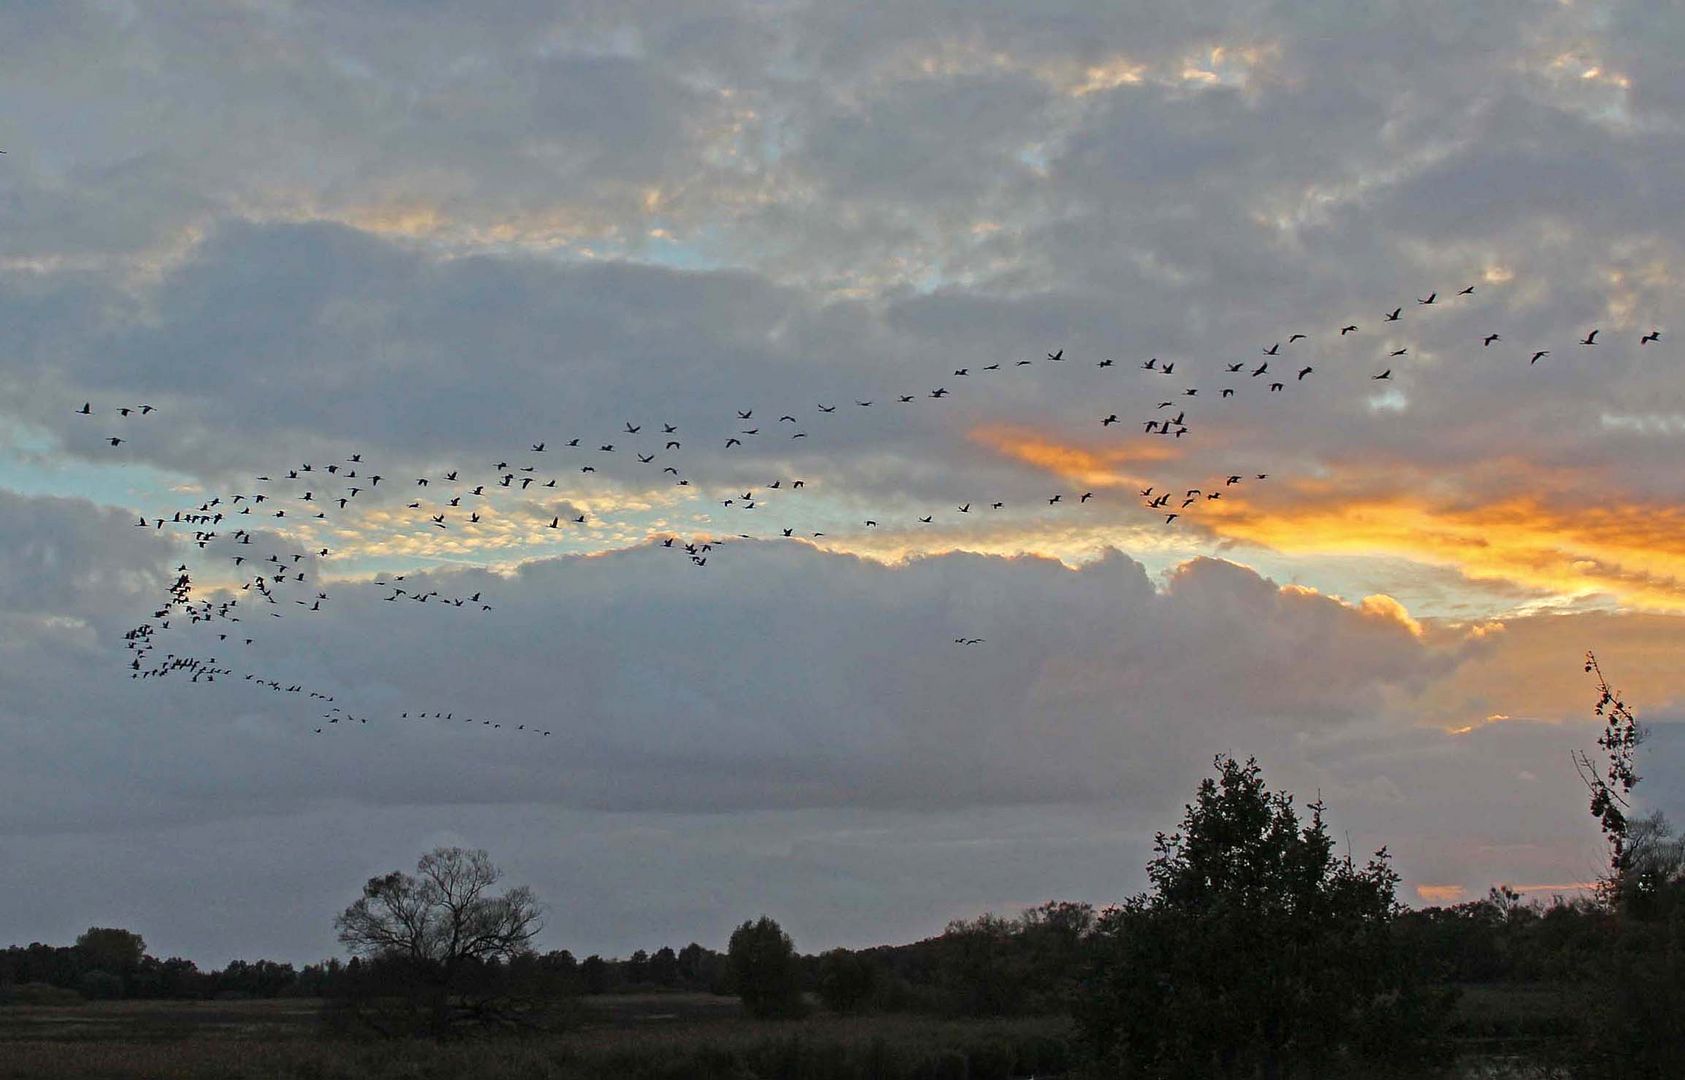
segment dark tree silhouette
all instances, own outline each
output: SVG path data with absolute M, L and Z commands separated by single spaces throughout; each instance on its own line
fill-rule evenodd
M 104 972 L 123 980 L 131 978 L 140 970 L 145 954 L 145 942 L 141 935 L 123 929 L 92 927 L 77 937 L 75 945 L 84 965 L 90 969 Z
M 869 957 L 838 947 L 822 954 L 817 962 L 817 988 L 821 1000 L 827 1008 L 840 1013 L 855 1013 L 866 1009 L 877 985 L 878 968 Z
M 1103 913 L 1095 933 L 1096 958 L 1077 1008 L 1082 1030 L 1107 1069 L 1124 1077 L 1284 1076 L 1297 1065 L 1314 1065 L 1344 1054 L 1371 1051 L 1395 1057 L 1419 1044 L 1409 1036 L 1436 1010 L 1414 991 L 1391 933 L 1397 879 L 1384 848 L 1362 867 L 1336 856 L 1320 802 L 1310 804 L 1310 823 L 1302 825 L 1288 794 L 1269 792 L 1255 759 L 1242 764 L 1227 756 L 1216 759 L 1217 778 L 1203 780 L 1177 834 L 1158 834 L 1149 874 L 1153 889 Z
M 1638 783 L 1637 749 L 1648 733 L 1619 692 L 1611 688 L 1593 652 L 1586 653 L 1585 671 L 1595 676 L 1599 695 L 1593 711 L 1604 723 L 1598 742 L 1606 757 L 1600 768 L 1583 752 L 1573 758 L 1590 795 L 1590 812 L 1597 818 L 1609 848 L 1609 869 L 1599 884 L 1598 896 L 1612 919 L 1612 931 L 1592 985 L 1589 1061 L 1582 1063 L 1585 1076 L 1662 1079 L 1685 1075 L 1685 842 L 1676 836 L 1660 811 L 1632 820 L 1632 791 Z
M 669 988 L 677 983 L 679 971 L 679 963 L 675 951 L 669 946 L 663 946 L 649 958 L 649 977 L 655 984 Z
M 523 885 L 493 896 L 491 890 L 503 876 L 484 850 L 439 848 L 420 858 L 416 877 L 396 871 L 367 881 L 362 896 L 335 919 L 339 939 L 355 957 L 368 961 L 387 978 L 377 981 L 377 989 L 405 988 L 413 1002 L 425 1004 L 430 1031 L 441 1036 L 461 1020 L 509 1019 L 509 1014 L 496 1006 L 497 992 L 488 992 L 487 968 L 525 953 L 543 923 L 532 891 Z
M 786 1018 L 800 1016 L 804 1010 L 800 987 L 798 962 L 791 939 L 771 917 L 763 915 L 757 920 L 744 922 L 731 935 L 728 948 L 728 961 L 734 985 L 746 1009 L 754 1016 L 765 1018 Z
M 1610 851 L 1610 871 L 1603 883 L 1604 898 L 1612 903 L 1617 900 L 1625 873 L 1629 826 L 1627 812 L 1631 809 L 1630 794 L 1640 778 L 1636 770 L 1636 753 L 1647 732 L 1619 693 L 1608 683 L 1594 654 L 1587 651 L 1584 669 L 1595 676 L 1599 695 L 1593 711 L 1605 724 L 1597 742 L 1606 754 L 1606 764 L 1600 769 L 1583 751 L 1574 754 L 1574 764 L 1590 794 L 1590 811 L 1598 820 Z

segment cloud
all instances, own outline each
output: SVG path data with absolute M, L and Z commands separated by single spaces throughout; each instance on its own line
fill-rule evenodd
M 1519 494 L 1471 504 L 1461 492 L 1436 498 L 1401 492 L 1376 494 L 1367 479 L 1307 491 L 1289 483 L 1290 494 L 1261 508 L 1232 503 L 1214 508 L 1202 518 L 1216 535 L 1296 552 L 1393 554 L 1430 564 L 1451 566 L 1474 580 L 1500 580 L 1546 595 L 1574 598 L 1604 593 L 1637 610 L 1678 611 L 1685 602 L 1680 575 L 1685 566 L 1674 540 L 1679 534 L 1680 508 L 1672 505 L 1609 505 L 1589 514 L 1583 505 L 1567 505 Z
M 322 910 L 263 932 L 238 917 L 199 940 L 170 913 L 171 883 L 150 884 L 132 910 L 186 952 L 268 942 L 300 959 L 329 946 L 321 924 L 366 875 L 432 841 L 484 841 L 558 904 L 590 908 L 623 888 L 616 915 L 581 922 L 588 948 L 637 947 L 650 932 L 702 936 L 756 902 L 741 882 L 762 881 L 814 942 L 918 936 L 951 916 L 1057 894 L 1105 900 L 1137 885 L 1145 834 L 1170 822 L 1214 747 L 1261 753 L 1278 787 L 1323 791 L 1363 844 L 1392 843 L 1409 873 L 1442 882 L 1492 867 L 1517 881 L 1570 880 L 1576 872 L 1531 831 L 1585 823 L 1568 772 L 1549 784 L 1492 774 L 1494 759 L 1546 778 L 1571 736 L 1525 724 L 1460 737 L 1497 741 L 1465 756 L 1457 737 L 1418 724 L 1416 701 L 1511 705 L 1513 688 L 1538 686 L 1549 651 L 1526 646 L 1494 659 L 1510 631 L 1473 634 L 1415 620 L 1387 597 L 1351 605 L 1220 560 L 1191 560 L 1159 583 L 1118 552 L 1076 569 L 1046 559 L 947 555 L 887 565 L 792 544 L 738 543 L 715 549 L 705 570 L 661 546 L 526 562 L 506 576 L 470 568 L 406 574 L 409 592 L 482 593 L 493 611 L 385 603 L 386 590 L 356 581 L 323 580 L 332 601 L 316 616 L 245 607 L 241 623 L 175 627 L 158 646 L 323 690 L 360 722 L 325 725 L 308 703 L 228 677 L 213 684 L 128 680 L 120 630 L 150 609 L 150 592 L 99 587 L 85 595 L 91 629 L 65 639 L 37 629 L 8 643 L 8 692 L 0 717 L 8 738 L 6 831 L 26 854 L 32 890 L 52 885 L 76 858 L 126 845 L 223 846 L 217 872 L 271 850 L 270 875 L 303 866 L 311 834 L 341 819 L 355 824 L 311 902 Z M 153 574 L 170 563 L 155 538 L 85 504 L 54 505 L 78 529 L 113 539 L 111 559 Z M 716 899 L 667 902 L 649 873 L 607 855 L 614 848 L 679 866 L 701 858 Z M 811 874 L 852 881 L 876 898 L 854 915 L 812 900 Z M 4 524 L 30 550 L 44 516 L 19 500 Z M 556 845 L 540 821 L 603 839 Z M 920 884 L 889 887 L 893 867 L 918 863 Z M 1489 799 L 1527 793 L 1514 818 L 1492 812 Z M 176 881 L 208 883 L 212 868 L 187 862 Z M 1647 696 L 1662 670 L 1623 670 Z M 1461 829 L 1457 850 L 1435 850 L 1430 839 Z M 554 731 L 548 738 L 510 730 L 521 723 Z M 1456 820 L 1480 804 L 1482 825 Z
M 1155 801 L 1175 795 L 1156 761 L 1199 759 L 1206 745 L 1361 725 L 1396 692 L 1412 693 L 1456 669 L 1463 645 L 1419 638 L 1403 611 L 1372 600 L 1356 607 L 1211 559 L 1184 564 L 1158 589 L 1139 564 L 1115 552 L 1076 570 L 1046 559 L 949 555 L 888 566 L 791 543 L 732 543 L 714 550 L 706 569 L 657 544 L 604 555 L 528 561 L 506 576 L 475 568 L 408 572 L 407 594 L 482 595 L 494 610 L 385 603 L 389 591 L 361 580 L 312 579 L 295 589 L 330 594 L 320 614 L 306 614 L 281 595 L 280 619 L 244 592 L 239 624 L 180 625 L 156 637 L 158 652 L 217 658 L 235 674 L 212 684 L 131 681 L 121 630 L 149 616 L 173 555 L 149 532 L 112 548 L 151 589 L 122 589 L 98 578 L 85 593 L 91 628 L 70 647 L 43 631 L 14 642 L 19 678 L 4 717 L 20 740 L 18 788 L 42 788 L 14 806 L 8 829 L 181 818 L 205 799 L 227 799 L 230 813 L 278 812 L 345 798 L 369 805 L 533 801 L 597 811 L 734 812 L 851 806 L 909 810 L 1080 800 Z M 331 693 L 346 711 L 372 720 L 312 738 L 321 706 L 254 688 L 246 672 Z M 42 763 L 75 760 L 79 776 L 123 768 L 136 778 L 119 787 L 72 784 Z M 549 737 L 412 719 L 423 711 L 553 730 Z M 30 552 L 44 516 L 18 501 L 9 531 Z M 109 535 L 131 524 L 84 506 L 70 519 L 90 535 Z M 269 765 L 234 792 L 225 782 L 258 757 Z M 256 557 L 280 540 L 260 533 Z M 957 636 L 986 638 L 979 646 L 955 646 Z

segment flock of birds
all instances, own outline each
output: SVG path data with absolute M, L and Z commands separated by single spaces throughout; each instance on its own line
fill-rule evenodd
M 236 678 L 267 692 L 302 697 L 322 707 L 314 734 L 369 723 L 373 716 L 352 714 L 329 692 L 215 655 L 197 655 L 204 645 L 245 655 L 266 636 L 253 623 L 328 613 L 340 589 L 373 588 L 387 603 L 454 614 L 484 615 L 495 607 L 480 591 L 457 597 L 412 584 L 405 575 L 329 581 L 320 566 L 335 554 L 320 538 L 337 521 L 367 526 L 375 509 L 396 512 L 400 527 L 429 534 L 524 518 L 536 529 L 560 532 L 602 524 L 565 497 L 615 461 L 617 474 L 636 469 L 697 494 L 707 486 L 690 472 L 697 443 L 735 456 L 771 438 L 806 440 L 839 413 L 939 402 L 1006 372 L 1075 364 L 1061 348 L 1038 358 L 957 367 L 936 385 L 918 391 L 856 397 L 773 414 L 754 407 L 738 409 L 711 433 L 682 432 L 677 424 L 626 421 L 611 433 L 533 438 L 487 468 L 454 467 L 416 476 L 375 468 L 360 452 L 332 462 L 304 462 L 255 476 L 245 490 L 218 495 L 159 517 L 140 516 L 133 527 L 153 532 L 170 531 L 182 544 L 219 564 L 223 573 L 210 572 L 211 597 L 196 598 L 192 573 L 185 561 L 155 611 L 126 635 L 130 676 L 139 681 L 181 676 L 196 684 Z M 1260 349 L 1257 360 L 1220 363 L 1216 380 L 1177 378 L 1179 362 L 1151 357 L 1134 366 L 1147 390 L 1134 423 L 1144 437 L 1179 440 L 1195 431 L 1191 410 L 1214 398 L 1220 403 L 1243 392 L 1284 393 L 1319 373 L 1314 365 L 1292 355 L 1311 335 L 1297 331 Z M 1142 506 L 1169 526 L 1241 485 L 1268 480 L 1269 472 L 1232 468 L 1193 484 L 1150 484 L 1135 493 Z M 649 539 L 701 569 L 720 545 L 737 540 L 822 539 L 827 533 L 786 521 L 759 531 L 714 530 L 687 537 L 667 532 Z M 810 486 L 806 479 L 781 475 L 756 488 L 711 491 L 722 511 L 761 518 L 795 509 Z M 111 449 L 128 444 L 160 410 L 147 402 L 97 409 L 88 401 L 74 412 L 87 418 L 114 418 L 120 426 L 102 438 Z M 434 721 L 547 738 L 553 731 L 526 722 L 512 725 L 446 708 L 401 711 L 397 721 Z M 979 496 L 897 522 L 914 529 L 1005 510 L 1006 498 Z M 1044 493 L 1044 512 L 1107 501 L 1105 492 L 1060 490 Z M 1410 355 L 1408 346 L 1387 349 L 1384 368 L 1368 378 L 1386 382 Z M 1330 332 L 1340 340 L 1362 332 L 1361 325 L 1346 322 Z M 1095 417 L 1103 430 L 1126 423 L 1117 411 Z M 192 632 L 194 652 L 170 642 L 183 629 Z M 1447 302 L 1431 291 L 1415 303 L 1424 310 Z M 952 640 L 959 647 L 982 646 L 986 639 L 962 634 Z M 1382 324 L 1403 322 L 1406 308 L 1383 312 Z M 1092 361 L 1097 370 L 1126 370 L 1109 357 Z M 1552 354 L 1550 348 L 1529 349 L 1529 367 Z M 890 517 L 864 517 L 860 529 L 878 529 Z M 1597 347 L 1600 329 L 1579 338 L 1580 347 Z M 1504 341 L 1494 331 L 1480 338 L 1484 350 Z M 1659 329 L 1642 335 L 1641 346 L 1660 341 Z M 1453 295 L 1452 301 L 1475 294 L 1472 284 Z M 533 504 L 558 492 L 560 502 Z

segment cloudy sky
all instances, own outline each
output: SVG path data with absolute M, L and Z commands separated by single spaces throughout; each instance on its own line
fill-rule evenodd
M 1547 894 L 1596 875 L 1602 849 L 1569 753 L 1595 747 L 1588 648 L 1655 730 L 1641 766 L 1647 805 L 1684 813 L 1685 393 L 1676 344 L 1685 243 L 1685 16 L 1651 3 L 968 3 L 644 2 L 604 4 L 146 3 L 133 0 L 0 9 L 0 864 L 0 942 L 66 941 L 91 924 L 137 929 L 157 954 L 308 960 L 335 953 L 331 920 L 366 880 L 445 842 L 483 847 L 548 905 L 542 947 L 608 953 L 724 939 L 742 919 L 772 913 L 806 950 L 919 939 L 955 918 L 1061 898 L 1107 903 L 1143 887 L 1153 831 L 1170 827 L 1216 753 L 1257 754 L 1273 784 L 1326 802 L 1357 853 L 1388 847 L 1410 903 L 1450 902 L 1503 882 Z M 179 568 L 234 620 L 162 611 Z M 230 673 L 137 678 L 175 655 Z

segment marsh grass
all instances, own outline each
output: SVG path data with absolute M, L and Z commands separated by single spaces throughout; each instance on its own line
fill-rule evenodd
M 693 1080 L 800 1077 L 806 1080 L 999 1080 L 1066 1073 L 1073 1061 L 1068 1024 L 1057 1018 L 967 1022 L 905 1016 L 847 1017 L 816 1015 L 798 1023 L 746 1019 L 735 1001 L 702 995 L 670 994 L 597 998 L 579 1012 L 579 1027 L 567 1032 L 445 1043 L 416 1040 L 345 1039 L 326 1036 L 320 1021 L 321 1002 L 308 1000 L 184 1003 L 112 1002 L 65 1008 L 23 1006 L 0 1009 L 0 1078 L 7 1080 L 362 1080 L 438 1080 L 467 1076 L 481 1080 Z
M 839 1016 L 821 1012 L 797 1022 L 746 1018 L 735 999 L 686 992 L 589 996 L 568 1011 L 568 1031 L 450 1042 L 338 1038 L 323 1022 L 323 1002 L 315 999 L 185 1002 L 108 1001 L 64 1006 L 0 1006 L 0 1080 L 443 1080 L 460 1077 L 493 1080 L 1003 1080 L 1081 1076 L 1071 1027 L 1064 1019 L 954 1020 L 909 1015 Z M 1550 985 L 1468 986 L 1459 1000 L 1450 1033 L 1464 1052 L 1459 1066 L 1443 1076 L 1500 1080 L 1566 1075 L 1537 1064 L 1539 1046 L 1574 1029 L 1580 1003 L 1563 988 Z

